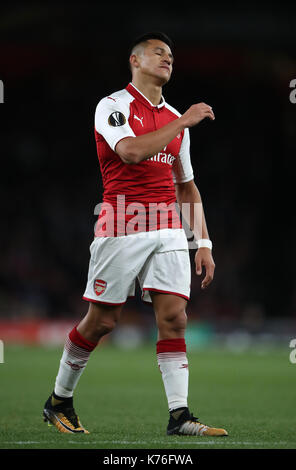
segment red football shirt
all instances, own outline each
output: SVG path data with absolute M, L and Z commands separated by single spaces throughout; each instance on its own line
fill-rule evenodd
M 175 205 L 176 199 L 174 183 L 186 182 L 193 179 L 193 172 L 190 159 L 190 143 L 189 132 L 187 128 L 178 135 L 158 154 L 134 165 L 125 164 L 116 152 L 116 144 L 122 139 L 128 137 L 134 137 L 154 131 L 162 127 L 171 121 L 180 117 L 180 113 L 166 103 L 163 97 L 160 104 L 155 106 L 130 82 L 126 88 L 102 99 L 97 106 L 95 114 L 95 136 L 98 155 L 104 188 L 103 199 L 95 232 L 95 236 L 120 236 L 141 231 L 158 230 L 164 228 L 180 228 L 181 224 Z

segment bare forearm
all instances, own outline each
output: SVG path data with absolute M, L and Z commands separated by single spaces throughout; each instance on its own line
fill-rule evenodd
M 176 192 L 177 200 L 179 204 L 182 215 L 187 223 L 194 234 L 196 240 L 201 239 L 209 239 L 205 216 L 201 197 L 200 192 L 193 181 L 188 183 L 182 184 L 176 184 Z
M 189 128 L 194 126 L 207 117 L 214 121 L 215 117 L 212 108 L 204 103 L 200 103 L 191 106 L 183 115 L 167 124 L 159 129 L 137 137 L 127 137 L 119 141 L 116 146 L 115 150 L 125 164 L 136 164 L 153 156 L 162 150 L 167 145 L 181 132 L 186 128 Z
M 175 138 L 185 127 L 180 118 L 170 122 L 170 123 L 155 131 L 136 137 L 128 137 L 118 142 L 116 146 L 116 151 L 125 163 L 132 164 L 136 164 L 153 156 L 159 152 Z

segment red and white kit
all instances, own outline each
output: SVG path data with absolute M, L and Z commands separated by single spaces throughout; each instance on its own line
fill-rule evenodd
M 123 138 L 139 136 L 156 130 L 181 116 L 176 110 L 165 102 L 163 96 L 160 104 L 155 106 L 130 82 L 126 88 L 102 99 L 97 106 L 95 116 L 95 136 L 104 189 L 103 200 L 95 232 L 95 238 L 90 248 L 91 255 L 87 286 L 83 298 L 87 300 L 109 304 L 123 304 L 129 296 L 134 294 L 137 277 L 143 293 L 143 300 L 152 302 L 148 291 L 153 291 L 176 294 L 188 299 L 190 294 L 190 265 L 187 240 L 175 206 L 176 198 L 174 183 L 188 182 L 194 178 L 190 158 L 190 143 L 189 132 L 187 128 L 178 135 L 158 154 L 134 165 L 125 164 L 115 151 L 117 143 Z

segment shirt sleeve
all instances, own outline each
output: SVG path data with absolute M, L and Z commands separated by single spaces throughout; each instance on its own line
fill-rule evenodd
M 135 135 L 129 124 L 128 120 L 130 111 L 129 108 L 129 103 L 124 102 L 121 98 L 104 97 L 97 105 L 95 113 L 95 128 L 97 132 L 103 136 L 113 151 L 115 151 L 116 144 L 122 139 L 126 137 L 135 137 Z
M 189 129 L 185 128 L 183 137 L 180 149 L 179 156 L 175 161 L 173 165 L 173 179 L 174 183 L 184 183 L 190 181 L 194 178 L 193 169 L 191 164 L 190 153 L 190 140 Z

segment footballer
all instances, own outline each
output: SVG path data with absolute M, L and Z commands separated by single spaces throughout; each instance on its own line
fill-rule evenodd
M 201 283 L 202 290 L 207 288 L 213 279 L 215 266 L 212 255 L 212 245 L 207 228 L 200 194 L 195 183 L 190 156 L 190 142 L 189 129 L 197 125 L 206 118 L 215 119 L 212 107 L 204 103 L 193 104 L 183 115 L 166 102 L 161 89 L 170 79 L 173 67 L 172 41 L 163 32 L 144 34 L 135 41 L 131 49 L 129 60 L 132 79 L 126 87 L 107 96 L 100 100 L 95 110 L 95 137 L 104 190 L 103 201 L 90 250 L 90 260 L 87 284 L 83 297 L 89 304 L 88 312 L 67 336 L 53 390 L 45 404 L 43 412 L 44 420 L 55 425 L 61 433 L 88 433 L 78 418 L 73 405 L 74 390 L 86 366 L 91 353 L 103 337 L 115 328 L 128 297 L 134 295 L 136 280 L 140 285 L 143 301 L 151 303 L 154 311 L 158 334 L 156 346 L 156 356 L 167 400 L 169 416 L 166 431 L 168 435 L 213 436 L 227 436 L 226 430 L 203 424 L 190 411 L 188 405 L 188 384 L 189 370 L 186 352 L 185 333 L 187 321 L 186 308 L 190 295 L 191 270 L 187 239 L 176 206 L 176 200 L 182 210 L 183 204 L 189 204 L 188 223 L 193 231 L 198 248 L 195 257 L 195 270 L 197 275 L 201 275 L 204 267 L 205 273 Z M 196 215 L 195 207 L 201 207 L 200 215 Z

